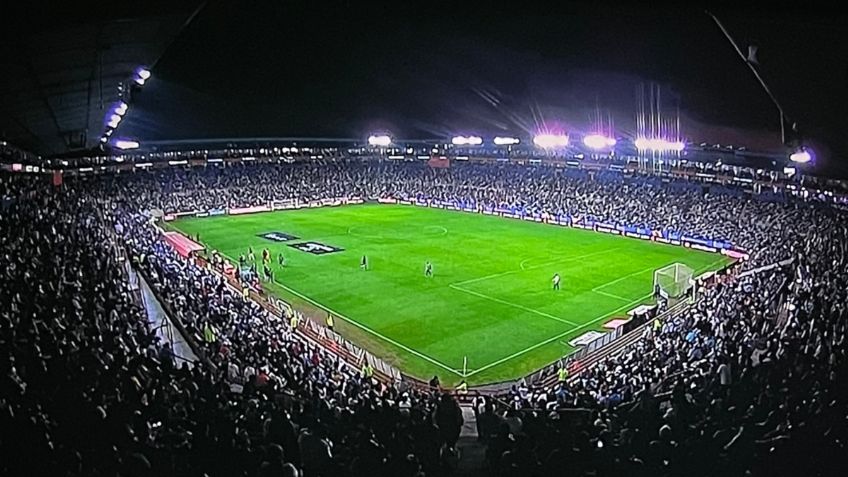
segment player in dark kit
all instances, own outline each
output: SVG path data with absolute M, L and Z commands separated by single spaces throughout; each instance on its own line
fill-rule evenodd
M 367 270 L 368 266 L 367 256 L 363 255 L 361 259 L 360 268 L 362 270 Z
M 424 270 L 425 277 L 431 277 L 433 276 L 433 272 L 432 263 L 428 260 L 425 265 L 425 272 Z

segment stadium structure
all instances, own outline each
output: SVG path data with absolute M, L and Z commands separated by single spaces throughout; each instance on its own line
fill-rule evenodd
M 43 156 L 5 141 L 0 144 L 0 226 L 3 243 L 0 326 L 0 449 L 7 458 L 0 461 L 2 475 L 296 475 L 311 476 L 386 475 L 841 475 L 847 463 L 848 396 L 845 392 L 848 283 L 848 183 L 809 174 L 812 151 L 800 148 L 781 154 L 687 142 L 679 128 L 664 135 L 643 126 L 633 135 L 580 131 L 501 135 L 470 132 L 432 139 L 402 139 L 387 131 L 364 132 L 360 138 L 259 137 L 148 141 L 120 136 L 120 124 L 133 108 L 132 91 L 156 80 L 154 67 L 108 64 L 122 77 L 98 138 L 70 134 L 64 139 L 86 147 L 60 155 L 53 136 Z M 67 110 L 60 121 L 91 121 L 89 106 Z

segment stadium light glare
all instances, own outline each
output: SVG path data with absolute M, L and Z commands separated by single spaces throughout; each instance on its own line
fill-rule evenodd
M 599 134 L 591 134 L 583 137 L 583 143 L 588 147 L 594 149 L 601 149 L 613 147 L 616 143 L 615 139 L 606 137 L 606 136 Z
M 812 159 L 812 155 L 808 149 L 804 148 L 800 148 L 794 152 L 790 156 L 790 160 L 793 162 L 802 164 L 809 163 Z
M 139 147 L 139 143 L 137 141 L 129 140 L 116 140 L 115 143 L 115 147 L 123 150 L 136 149 Z
M 481 145 L 483 141 L 481 137 L 475 136 L 456 136 L 452 138 L 451 143 L 454 145 Z
M 369 136 L 368 140 L 368 144 L 372 146 L 376 146 L 385 147 L 391 145 L 392 141 L 391 137 L 387 135 L 383 134 L 384 135 L 373 135 Z
M 151 77 L 151 73 L 148 69 L 144 68 L 138 68 L 137 73 L 138 77 L 144 80 L 146 80 L 150 78 Z
M 684 150 L 685 148 L 685 143 L 681 141 L 677 141 L 675 142 L 669 142 L 667 145 L 670 150 L 679 152 Z
M 115 113 L 121 116 L 125 115 L 128 109 L 128 105 L 124 102 L 120 102 L 120 103 L 116 109 L 115 108 Z
M 493 141 L 495 145 L 503 146 L 504 145 L 515 145 L 520 143 L 520 140 L 518 138 L 510 137 L 495 137 Z
M 566 147 L 569 143 L 569 139 L 567 135 L 547 134 L 538 134 L 533 139 L 534 143 L 539 147 L 547 149 L 552 148 L 561 147 Z

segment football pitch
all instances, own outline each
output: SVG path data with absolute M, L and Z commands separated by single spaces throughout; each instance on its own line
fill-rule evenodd
M 170 225 L 191 236 L 235 262 L 251 246 L 259 262 L 263 247 L 272 251 L 274 282 L 265 288 L 320 321 L 330 312 L 336 316 L 336 331 L 412 376 L 427 379 L 437 374 L 444 385 L 454 385 L 464 378 L 471 385 L 516 379 L 554 361 L 573 349 L 567 342 L 591 330 L 602 330 L 604 323 L 642 303 L 650 303 L 654 270 L 680 261 L 699 273 L 718 269 L 731 260 L 722 255 L 578 229 L 491 216 L 403 205 L 363 205 L 290 210 L 247 215 L 180 219 Z M 562 289 L 553 291 L 551 279 L 556 273 L 562 277 Z M 432 262 L 433 277 L 424 276 L 425 262 Z M 367 256 L 368 270 L 360 269 L 361 256 Z M 283 252 L 286 266 L 280 267 L 276 259 Z

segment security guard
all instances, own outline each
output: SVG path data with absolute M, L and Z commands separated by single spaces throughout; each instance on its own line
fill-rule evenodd
M 565 366 L 561 366 L 558 370 L 557 372 L 558 382 L 561 383 L 565 383 L 567 379 L 569 374 L 568 371 Z
M 326 325 L 329 330 L 334 331 L 334 318 L 332 314 L 328 313 L 326 319 Z

